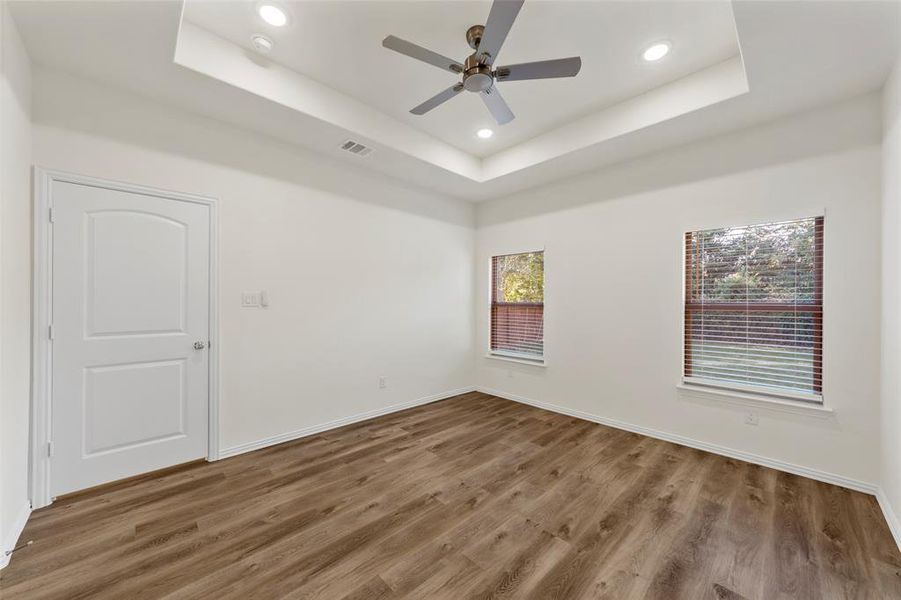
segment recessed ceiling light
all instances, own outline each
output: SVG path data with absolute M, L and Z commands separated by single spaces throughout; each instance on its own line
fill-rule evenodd
M 251 39 L 253 45 L 256 50 L 262 53 L 267 53 L 271 50 L 273 46 L 273 42 L 268 38 L 262 35 L 253 35 Z
M 288 19 L 286 12 L 276 5 L 269 3 L 264 3 L 258 6 L 258 13 L 263 20 L 270 25 L 277 27 L 283 26 L 287 23 Z
M 487 139 L 493 136 L 493 130 L 486 128 L 482 128 L 484 129 L 479 129 L 477 132 L 477 136 L 482 139 Z
M 671 48 L 671 44 L 668 42 L 657 42 L 646 48 L 642 53 L 642 58 L 648 62 L 653 62 L 661 59 L 668 54 Z

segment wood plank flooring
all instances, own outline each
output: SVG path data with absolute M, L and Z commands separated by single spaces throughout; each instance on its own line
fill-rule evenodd
M 479 394 L 472 393 L 210 464 L 199 464 L 69 497 L 33 514 L 21 539 L 35 544 L 17 552 L 0 577 L 0 595 L 4 600 L 60 598 L 420 599 L 514 598 L 547 600 L 569 598 L 760 599 L 901 598 L 901 557 L 873 496 Z

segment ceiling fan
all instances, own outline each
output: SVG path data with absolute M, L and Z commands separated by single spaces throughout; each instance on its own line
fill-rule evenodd
M 413 114 L 422 115 L 454 97 L 464 90 L 479 94 L 497 123 L 502 125 L 514 120 L 514 115 L 498 91 L 495 82 L 570 77 L 577 75 L 581 67 L 581 57 L 574 57 L 493 67 L 495 60 L 525 0 L 494 0 L 485 25 L 473 25 L 466 32 L 467 43 L 475 51 L 461 63 L 417 45 L 389 34 L 381 44 L 387 48 L 455 74 L 462 74 L 462 81 L 442 91 L 411 110 Z

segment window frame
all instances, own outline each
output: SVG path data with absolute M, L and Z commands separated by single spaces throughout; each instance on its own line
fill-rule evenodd
M 751 223 L 700 227 L 684 231 L 682 238 L 683 247 L 682 324 L 682 346 L 681 381 L 684 386 L 703 389 L 722 390 L 718 393 L 733 391 L 739 394 L 760 396 L 762 400 L 783 398 L 811 408 L 825 408 L 825 400 L 823 389 L 824 370 L 823 357 L 824 322 L 824 268 L 825 210 L 820 210 L 807 215 L 756 221 Z M 787 303 L 690 303 L 692 278 L 689 256 L 691 251 L 691 238 L 694 233 L 716 229 L 745 228 L 808 219 L 814 220 L 814 255 L 815 259 L 814 282 L 814 304 L 806 305 Z M 800 312 L 813 313 L 815 328 L 813 354 L 814 365 L 819 364 L 819 379 L 814 379 L 813 394 L 784 388 L 761 386 L 734 381 L 691 377 L 690 362 L 691 354 L 691 310 L 697 311 L 703 308 L 727 311 L 746 311 L 750 313 L 779 312 Z
M 546 248 L 538 248 L 536 249 L 525 249 L 492 253 L 488 257 L 488 283 L 489 287 L 488 308 L 488 329 L 486 358 L 495 359 L 533 366 L 545 367 L 547 359 L 546 336 L 546 309 L 547 303 Z M 494 305 L 506 305 L 513 304 L 533 306 L 538 306 L 539 303 L 516 303 L 496 302 L 496 285 L 495 258 L 525 254 L 535 254 L 540 252 L 545 258 L 542 284 L 543 292 L 543 301 L 539 304 L 542 308 L 542 327 L 543 335 L 542 352 L 541 356 L 500 350 L 493 349 L 494 327 Z

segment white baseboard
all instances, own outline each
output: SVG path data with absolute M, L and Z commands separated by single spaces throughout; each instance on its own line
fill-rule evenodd
M 581 419 L 586 420 L 693 448 L 748 462 L 862 492 L 875 495 L 878 489 L 876 485 L 827 472 L 790 463 L 674 434 L 632 424 L 626 422 L 523 397 L 498 390 L 478 386 L 477 391 Z
M 432 402 L 475 391 L 474 385 L 428 396 L 370 411 L 340 418 L 332 421 L 280 434 L 266 438 L 226 448 L 220 449 L 219 458 L 223 459 L 281 443 L 298 439 L 347 425 L 415 407 Z
M 901 521 L 895 512 L 890 501 L 882 488 L 880 486 L 876 493 L 876 497 L 896 543 L 901 551 Z
M 23 530 L 31 513 L 31 505 L 27 502 L 21 509 L 10 530 L 2 541 L 2 548 L 0 548 L 0 569 L 6 567 L 11 559 L 10 552 L 16 547 Z

